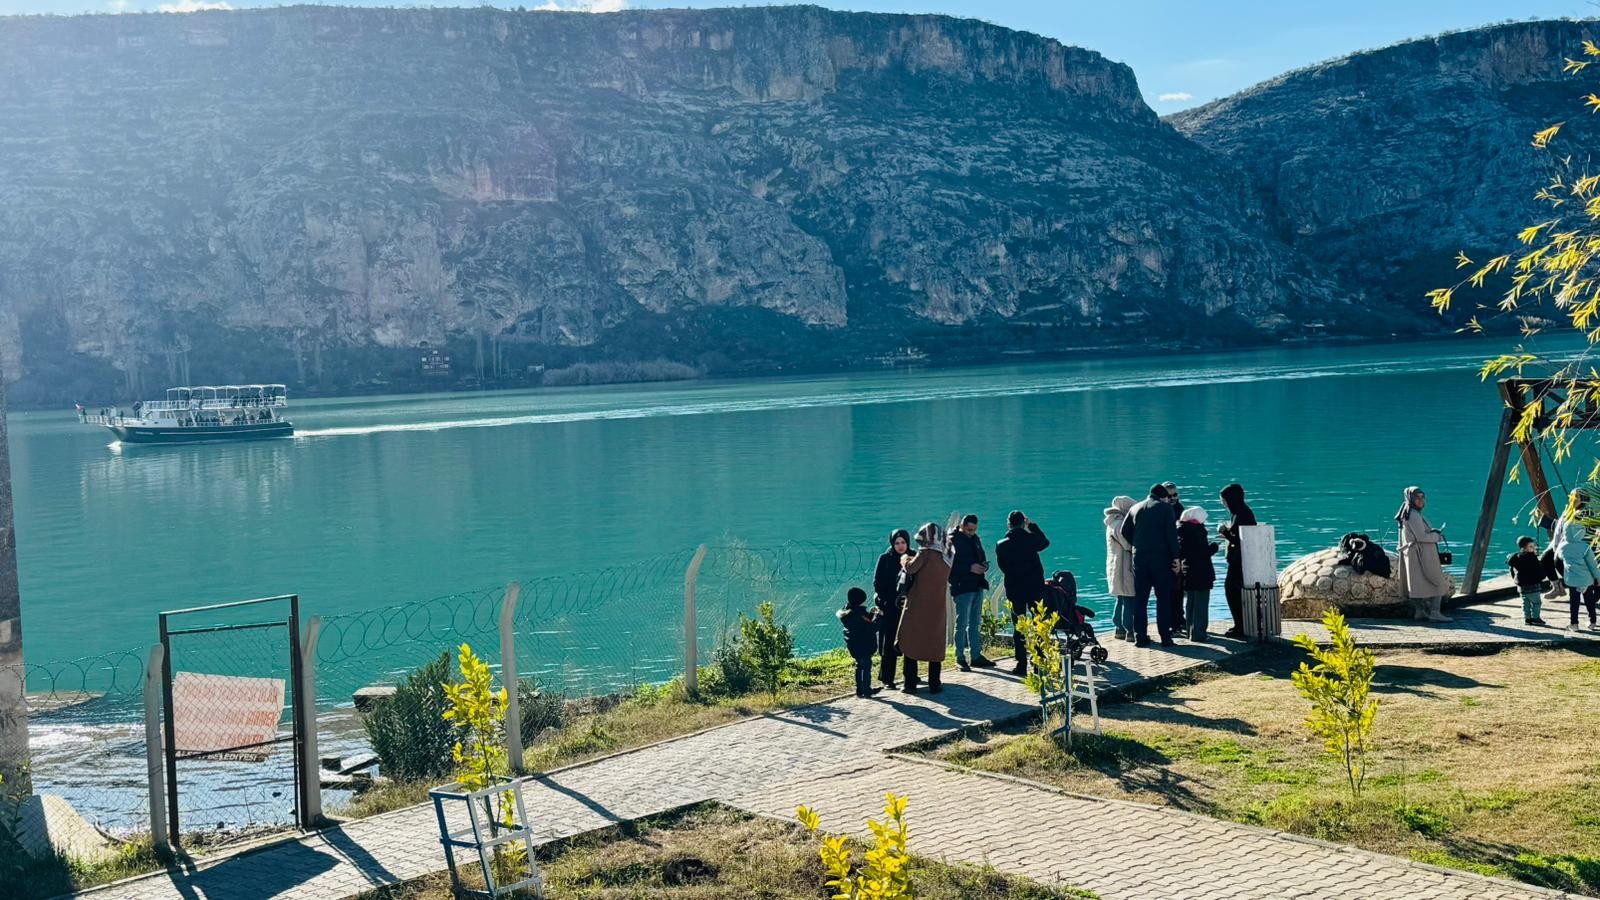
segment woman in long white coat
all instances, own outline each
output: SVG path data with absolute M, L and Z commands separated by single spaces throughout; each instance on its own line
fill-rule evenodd
M 1557 524 L 1555 545 L 1558 558 L 1562 561 L 1563 579 L 1569 593 L 1570 611 L 1570 630 L 1578 629 L 1580 605 L 1587 604 L 1591 630 L 1596 628 L 1596 585 L 1600 583 L 1600 566 L 1586 530 L 1578 520 L 1587 504 L 1587 499 L 1581 491 L 1573 491 L 1569 498 L 1566 511 Z
M 1117 496 L 1104 511 L 1107 561 L 1106 568 L 1108 591 L 1114 598 L 1113 622 L 1115 631 L 1114 636 L 1120 640 L 1133 640 L 1135 636 L 1132 622 L 1133 618 L 1131 606 L 1135 592 L 1131 544 L 1121 534 L 1122 525 L 1135 502 L 1130 496 Z
M 1405 489 L 1405 500 L 1395 518 L 1399 526 L 1398 546 L 1401 558 L 1401 587 L 1403 595 L 1409 598 L 1413 606 L 1415 619 L 1442 622 L 1451 621 L 1440 612 L 1443 601 L 1450 592 L 1449 582 L 1442 568 L 1438 546 L 1443 538 L 1442 531 L 1431 526 L 1423 514 L 1426 496 L 1420 488 L 1413 486 Z

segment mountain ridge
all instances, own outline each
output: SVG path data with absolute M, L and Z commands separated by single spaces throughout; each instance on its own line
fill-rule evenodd
M 1232 345 L 1322 334 L 1416 333 L 1433 327 L 1365 272 L 1341 268 L 1299 236 L 1264 171 L 1187 113 L 1161 120 L 1143 101 L 1131 68 L 1051 39 L 950 16 L 835 12 L 814 7 L 629 11 L 604 15 L 473 9 L 396 10 L 312 6 L 171 15 L 0 18 L 0 116 L 19 126 L 0 138 L 0 188 L 19 202 L 0 211 L 0 361 L 22 376 L 12 393 L 21 403 L 136 395 L 178 381 L 276 380 L 325 389 L 526 382 L 538 366 L 664 359 L 714 373 L 841 368 L 880 357 L 962 362 L 1132 344 Z M 418 357 L 440 350 L 455 357 L 449 379 L 430 381 Z

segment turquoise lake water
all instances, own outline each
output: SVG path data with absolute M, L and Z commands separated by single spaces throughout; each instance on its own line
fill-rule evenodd
M 1153 481 L 1176 480 L 1186 500 L 1222 514 L 1216 491 L 1232 480 L 1245 484 L 1261 521 L 1277 525 L 1280 564 L 1362 529 L 1393 545 L 1392 515 L 1407 483 L 1428 489 L 1430 520 L 1445 527 L 1463 564 L 1482 496 L 1499 409 L 1496 392 L 1473 371 L 1497 344 L 1467 340 L 1420 344 L 1135 357 L 1004 367 L 492 393 L 385 397 L 293 403 L 296 439 L 257 443 L 121 449 L 68 413 L 15 413 L 10 420 L 29 685 L 33 692 L 88 690 L 106 697 L 32 722 L 35 780 L 108 827 L 138 827 L 144 809 L 138 661 L 157 638 L 157 611 L 281 593 L 299 593 L 305 614 L 325 618 L 318 677 L 323 752 L 358 753 L 363 739 L 346 712 L 351 688 L 392 677 L 466 637 L 495 661 L 494 618 L 500 588 L 513 579 L 524 583 L 516 652 L 523 671 L 573 693 L 668 677 L 680 669 L 682 570 L 696 544 L 713 544 L 702 583 L 702 654 L 728 618 L 772 591 L 806 651 L 839 643 L 833 610 L 848 583 L 868 584 L 871 563 L 890 529 L 973 510 L 991 550 L 1009 508 L 1024 507 L 1053 539 L 1045 564 L 1076 571 L 1090 604 L 1105 608 L 1102 508 L 1118 492 L 1141 497 Z M 270 764 L 192 763 L 181 777 L 186 822 L 286 821 L 287 749 Z M 284 678 L 281 629 L 186 637 L 174 652 L 180 670 Z M 1525 487 L 1511 486 L 1502 505 L 1495 550 L 1508 553 L 1531 505 Z M 62 666 L 58 661 L 109 653 L 113 656 Z
M 1053 539 L 1046 565 L 1074 569 L 1092 598 L 1104 595 L 1101 509 L 1118 492 L 1140 497 L 1153 481 L 1175 480 L 1186 499 L 1222 514 L 1216 491 L 1231 480 L 1245 483 L 1260 519 L 1277 525 L 1282 560 L 1329 544 L 1349 529 L 1389 536 L 1402 487 L 1417 482 L 1429 490 L 1431 520 L 1445 524 L 1463 560 L 1482 493 L 1498 409 L 1494 391 L 1471 372 L 1492 347 L 1484 340 L 1121 358 L 1006 367 L 299 402 L 291 409 L 300 435 L 290 441 L 121 449 L 65 411 L 13 414 L 11 431 L 27 654 L 37 662 L 149 644 L 158 610 L 293 591 L 309 612 L 326 616 L 533 578 L 616 567 L 730 538 L 766 547 L 794 540 L 873 547 L 891 528 L 975 510 L 991 548 L 1011 507 L 1025 508 Z M 791 613 L 813 644 L 831 640 L 831 601 L 824 596 Z M 1513 488 L 1502 508 L 1504 546 L 1527 499 Z

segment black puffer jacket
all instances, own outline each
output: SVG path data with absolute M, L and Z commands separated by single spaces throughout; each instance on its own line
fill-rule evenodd
M 1043 597 L 1045 584 L 1044 568 L 1040 554 L 1049 547 L 1049 540 L 1035 523 L 1029 523 L 1025 529 L 1011 529 L 997 545 L 996 560 L 1003 574 L 1006 593 L 1017 611 L 1023 611 Z
M 1216 575 L 1212 557 L 1218 552 L 1218 545 L 1209 540 L 1209 532 L 1205 525 L 1197 522 L 1190 521 L 1181 523 L 1178 530 L 1180 546 L 1180 557 L 1184 564 L 1183 589 L 1188 590 L 1211 590 L 1215 583 Z
M 865 606 L 840 609 L 837 613 L 843 627 L 843 634 L 847 651 L 854 657 L 870 656 L 878 649 L 879 633 L 879 624 Z
M 990 586 L 985 574 L 972 573 L 971 568 L 974 564 L 987 564 L 987 556 L 979 538 L 957 530 L 952 536 L 954 552 L 949 580 L 952 596 L 987 590 Z

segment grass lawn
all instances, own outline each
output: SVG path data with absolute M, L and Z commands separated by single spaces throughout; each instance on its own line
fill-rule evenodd
M 1305 654 L 1289 649 L 1230 660 L 1222 671 L 1101 708 L 1106 737 L 1081 741 L 1073 753 L 1025 726 L 936 747 L 929 754 L 965 766 L 1042 781 L 1081 794 L 1168 806 L 1554 888 L 1600 897 L 1600 660 L 1591 648 L 1518 648 L 1485 656 L 1418 651 L 1379 651 L 1374 693 L 1380 703 L 1366 789 L 1359 800 L 1351 799 L 1343 768 L 1303 726 L 1308 707 L 1287 676 Z
M 695 699 L 686 695 L 679 680 L 659 686 L 645 685 L 610 709 L 576 717 L 544 735 L 540 741 L 525 749 L 524 763 L 529 772 L 543 772 L 769 712 L 820 701 L 853 690 L 853 660 L 842 649 L 792 661 L 784 686 L 776 698 L 762 691 L 733 697 L 707 695 Z M 438 782 L 384 782 L 331 812 L 340 817 L 363 817 L 427 801 L 427 790 Z
M 767 900 L 822 900 L 830 895 L 818 853 L 819 840 L 796 825 L 750 817 L 722 807 L 707 806 L 679 815 L 642 821 L 609 833 L 581 838 L 557 846 L 540 861 L 549 900 L 623 900 L 627 898 L 663 898 L 667 900 L 695 900 L 763 898 Z M 1059 900 L 1095 897 L 1089 892 L 1048 888 L 1026 880 L 1006 877 L 989 870 L 916 859 L 911 872 L 919 900 Z M 448 877 L 442 874 L 362 895 L 367 900 L 447 900 L 452 897 Z

